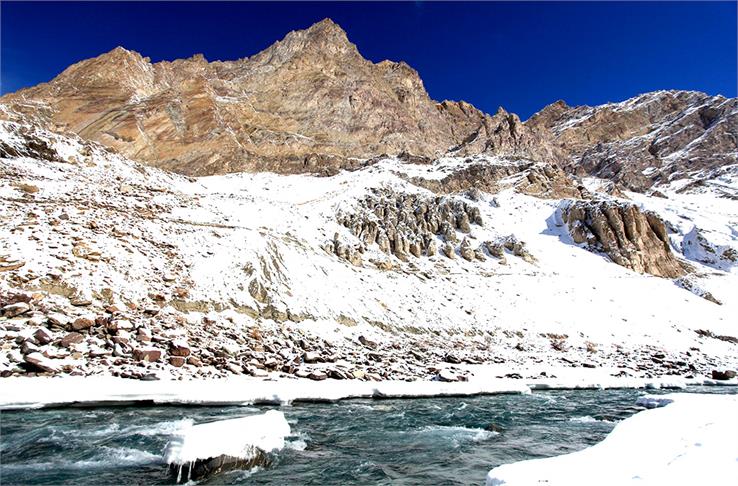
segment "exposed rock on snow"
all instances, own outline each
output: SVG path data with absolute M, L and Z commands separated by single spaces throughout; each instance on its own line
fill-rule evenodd
M 507 486 L 539 484 L 572 486 L 597 484 L 606 485 L 690 485 L 694 484 L 733 485 L 738 474 L 738 443 L 735 438 L 738 421 L 735 411 L 738 406 L 738 397 L 730 395 L 675 394 L 644 397 L 637 403 L 648 408 L 663 407 L 641 412 L 619 423 L 603 441 L 585 450 L 557 457 L 530 460 L 496 467 L 489 472 L 486 482 L 488 486 Z
M 42 355 L 41 353 L 37 352 L 33 352 L 25 355 L 24 358 L 25 362 L 42 371 L 47 372 L 56 372 L 60 371 L 61 367 L 60 365 Z
M 695 226 L 689 233 L 685 235 L 682 241 L 681 246 L 684 256 L 691 260 L 696 261 L 714 268 L 725 270 L 738 265 L 738 251 L 734 246 L 717 244 L 710 242 L 704 231 Z
M 494 194 L 511 187 L 522 193 L 542 198 L 556 199 L 569 197 L 574 198 L 589 197 L 588 192 L 576 181 L 555 164 L 539 163 L 528 160 L 514 160 L 472 158 L 464 160 L 464 163 L 440 179 L 430 179 L 416 176 L 408 178 L 413 183 L 437 193 L 446 194 L 475 190 Z
M 562 101 L 549 105 L 526 122 L 526 126 L 535 132 L 547 134 L 556 147 L 566 153 L 568 162 L 563 162 L 568 170 L 581 176 L 592 175 L 619 183 L 630 189 L 642 192 L 656 184 L 693 176 L 694 181 L 716 179 L 721 168 L 738 162 L 738 100 L 688 91 L 659 91 L 644 94 L 622 102 L 592 107 L 585 106 L 569 107 Z M 712 174 L 708 177 L 698 177 L 699 172 Z
M 399 194 L 389 190 L 374 189 L 371 194 L 359 201 L 357 211 L 351 214 L 339 214 L 338 221 L 352 232 L 361 242 L 358 251 L 363 253 L 368 246 L 376 244 L 381 252 L 392 254 L 401 260 L 405 260 L 409 257 L 434 256 L 438 237 L 450 245 L 459 242 L 457 231 L 466 234 L 470 233 L 472 224 L 482 226 L 483 221 L 479 208 L 459 199 L 440 197 L 431 198 L 415 194 Z M 351 261 L 354 250 L 350 249 L 336 239 L 326 246 L 326 250 L 334 252 L 339 256 Z
M 603 200 L 604 201 L 565 201 L 560 208 L 563 221 L 567 224 L 573 241 L 578 244 L 585 244 L 593 250 L 605 253 L 613 262 L 642 273 L 649 273 L 653 275 L 673 278 L 684 274 L 684 270 L 671 251 L 666 229 L 662 220 L 655 213 L 642 211 L 635 205 L 626 203 Z
M 196 425 L 189 424 L 178 431 L 167 444 L 164 454 L 164 460 L 178 483 L 203 479 L 228 470 L 237 469 L 249 469 L 256 466 L 266 466 L 269 461 L 268 454 L 284 447 L 285 439 L 290 433 L 290 427 L 282 412 L 271 410 L 263 414 Z

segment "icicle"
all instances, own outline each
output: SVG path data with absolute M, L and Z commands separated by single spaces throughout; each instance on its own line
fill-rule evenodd
M 182 469 L 183 465 L 179 463 L 178 468 L 177 481 L 175 481 L 179 484 L 181 481 L 182 473 Z

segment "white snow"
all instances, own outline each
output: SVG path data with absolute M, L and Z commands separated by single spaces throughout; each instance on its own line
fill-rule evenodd
M 106 376 L 70 377 L 53 378 L 5 378 L 0 389 L 0 410 L 18 409 L 80 404 L 124 404 L 147 401 L 159 404 L 227 405 L 264 404 L 287 404 L 297 401 L 335 401 L 350 398 L 404 398 L 512 393 L 518 394 L 531 392 L 523 380 L 504 379 L 498 380 L 478 380 L 473 382 L 401 381 L 385 381 L 379 382 L 329 379 L 317 382 L 305 379 L 286 379 L 268 380 L 246 377 L 236 377 L 212 380 L 204 379 L 184 381 L 169 380 L 153 381 L 130 380 Z
M 292 432 L 283 412 L 271 410 L 263 414 L 188 426 L 182 428 L 173 434 L 164 452 L 164 462 L 171 465 L 183 465 L 224 455 L 244 459 L 252 458 L 257 450 L 266 453 L 282 449 L 285 445 L 285 438 Z
M 738 379 L 719 381 L 701 378 L 666 377 L 662 379 L 649 379 L 608 377 L 594 370 L 572 369 L 564 378 L 530 380 L 493 378 L 490 373 L 480 372 L 468 382 L 413 381 L 392 381 L 326 380 L 317 382 L 305 379 L 283 379 L 263 380 L 256 378 L 238 376 L 222 379 L 210 379 L 143 381 L 104 376 L 67 377 L 4 378 L 0 390 L 0 410 L 26 409 L 47 407 L 101 404 L 108 405 L 124 405 L 139 402 L 151 402 L 159 404 L 216 405 L 286 404 L 296 402 L 330 402 L 352 398 L 409 398 L 495 394 L 527 394 L 534 390 L 568 389 L 647 388 L 683 388 L 690 385 L 706 385 L 737 386 Z
M 634 485 L 672 486 L 689 485 L 734 486 L 738 476 L 738 395 L 672 394 L 665 396 L 654 396 L 641 400 L 640 404 L 660 405 L 664 407 L 641 412 L 619 423 L 602 442 L 579 452 L 550 458 L 529 460 L 500 466 L 491 470 L 487 476 L 486 486 L 507 486 L 545 484 L 549 486 Z
M 21 195 L 8 179 L 0 182 L 0 220 L 0 253 L 25 261 L 23 275 L 59 275 L 59 280 L 93 300 L 105 288 L 114 289 L 115 298 L 145 307 L 151 293 L 172 293 L 162 276 L 177 274 L 176 286 L 187 287 L 189 302 L 202 303 L 205 311 L 187 313 L 187 322 L 201 322 L 204 314 L 232 322 L 236 333 L 256 325 L 280 325 L 340 344 L 363 335 L 378 341 L 409 329 L 451 341 L 458 335 L 490 348 L 513 368 L 536 356 L 544 367 L 555 359 L 548 334 L 566 335 L 567 357 L 604 366 L 612 356 L 636 354 L 645 348 L 683 355 L 696 346 L 719 366 L 736 368 L 738 360 L 733 343 L 696 336 L 694 329 L 707 329 L 718 335 L 738 336 L 736 327 L 738 271 L 709 267 L 696 261 L 698 285 L 723 303 L 716 305 L 663 279 L 635 273 L 568 242 L 567 230 L 554 219 L 560 201 L 540 199 L 507 190 L 477 201 L 485 226 L 473 226 L 469 238 L 475 244 L 512 234 L 524 242 L 537 261 L 534 265 L 508 254 L 506 266 L 491 258 L 479 263 L 439 256 L 402 262 L 371 245 L 363 256 L 364 266 L 353 266 L 319 248 L 336 233 L 348 243 L 359 241 L 335 219 L 338 212 L 355 210 L 358 200 L 373 188 L 388 187 L 404 193 L 431 194 L 397 175 L 438 179 L 464 165 L 465 158 L 447 158 L 430 165 L 403 164 L 392 158 L 363 169 L 326 178 L 308 175 L 238 174 L 190 179 L 136 164 L 96 148 L 87 164 L 75 164 L 19 158 L 2 160 L 8 171 L 37 185 L 36 206 L 13 202 Z M 676 252 L 681 252 L 683 239 L 696 226 L 719 246 L 735 245 L 738 202 L 703 195 L 679 195 L 670 191 L 668 200 L 632 194 L 635 201 L 665 217 L 676 229 L 671 239 Z M 299 322 L 255 321 L 244 309 L 255 314 L 263 305 L 248 291 L 251 280 L 258 280 L 268 291 L 273 309 L 305 318 Z M 103 253 L 99 263 L 70 256 L 74 236 Z M 74 157 L 77 140 L 48 133 L 43 134 L 60 152 Z M 65 212 L 71 225 L 63 232 L 48 223 Z M 0 139 L 18 143 L 9 123 L 1 122 Z M 383 271 L 368 263 L 370 259 L 391 259 L 395 269 Z M 39 224 L 27 225 L 28 211 L 35 207 Z M 104 227 L 94 231 L 84 222 L 97 220 Z M 63 297 L 48 294 L 47 302 L 63 301 Z M 136 218 L 137 212 L 151 212 L 151 218 Z M 518 343 L 531 354 L 514 349 Z M 489 157 L 490 164 L 506 162 Z

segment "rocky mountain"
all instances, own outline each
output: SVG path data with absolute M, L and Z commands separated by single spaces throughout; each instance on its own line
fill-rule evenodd
M 628 189 L 642 191 L 678 178 L 691 178 L 691 185 L 701 185 L 735 171 L 738 157 L 738 100 L 686 91 L 663 91 L 642 95 L 624 102 L 592 107 L 569 107 L 562 101 L 552 104 L 523 123 L 518 116 L 501 109 L 491 116 L 464 102 L 436 102 L 429 97 L 417 72 L 403 62 L 383 61 L 377 64 L 364 59 L 339 26 L 327 18 L 307 29 L 293 32 L 255 56 L 232 61 L 208 61 L 201 55 L 179 60 L 153 63 L 138 53 L 120 48 L 69 67 L 53 80 L 0 98 L 3 108 L 0 118 L 23 123 L 30 118 L 53 130 L 74 133 L 112 148 L 137 161 L 187 175 L 207 175 L 246 171 L 334 174 L 341 169 L 355 169 L 387 154 L 422 163 L 443 156 L 470 156 L 480 154 L 522 158 L 559 166 L 573 175 L 606 178 Z
M 429 98 L 417 73 L 404 63 L 366 61 L 338 26 L 328 20 L 295 32 L 257 55 L 239 60 L 207 62 L 202 56 L 158 64 L 123 48 L 71 66 L 50 82 L 0 98 L 0 376 L 31 373 L 110 374 L 134 378 L 248 375 L 347 379 L 462 380 L 474 373 L 529 378 L 554 366 L 606 367 L 615 376 L 708 373 L 714 366 L 736 367 L 738 260 L 738 169 L 736 162 L 736 100 L 683 91 L 657 92 L 597 107 L 571 107 L 556 102 L 525 122 L 502 109 L 490 116 L 463 102 L 436 102 Z
M 188 59 L 155 63 L 137 53 L 120 48 L 69 67 L 52 81 L 0 98 L 10 111 L 38 119 L 45 126 L 71 131 L 87 139 L 100 142 L 136 160 L 185 174 L 202 175 L 241 171 L 310 172 L 334 173 L 337 169 L 357 167 L 364 160 L 384 153 L 434 157 L 454 148 L 466 154 L 484 152 L 544 159 L 552 149 L 534 139 L 517 116 L 501 110 L 492 117 L 463 102 L 435 102 L 429 97 L 417 72 L 403 62 L 384 61 L 375 64 L 363 58 L 339 26 L 327 19 L 305 30 L 290 33 L 282 40 L 254 56 L 234 61 L 207 62 L 201 54 Z
M 583 106 L 569 107 L 562 101 L 549 105 L 525 123 L 531 129 L 548 135 L 567 156 L 563 164 L 568 171 L 580 176 L 589 175 L 614 181 L 631 190 L 644 191 L 656 184 L 665 184 L 677 179 L 692 178 L 694 183 L 718 178 L 727 173 L 735 173 L 738 162 L 738 100 L 686 91 L 660 91 L 642 95 L 620 103 L 611 103 L 594 107 Z M 725 195 L 738 197 L 732 192 Z

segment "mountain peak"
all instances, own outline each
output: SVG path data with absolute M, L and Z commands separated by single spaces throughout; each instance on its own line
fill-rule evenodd
M 292 32 L 290 35 L 298 36 L 303 42 L 305 46 L 310 45 L 314 45 L 320 48 L 328 48 L 331 50 L 344 50 L 348 48 L 356 48 L 349 40 L 346 32 L 330 18 L 326 18 L 304 30 Z
M 118 46 L 113 49 L 98 56 L 96 59 L 101 60 L 115 61 L 136 60 L 148 60 L 148 58 L 144 58 L 141 54 L 135 51 L 127 49 L 121 46 Z
M 325 18 L 318 22 L 317 22 L 307 29 L 307 31 L 333 31 L 342 33 L 345 35 L 346 33 L 339 25 L 329 18 Z

